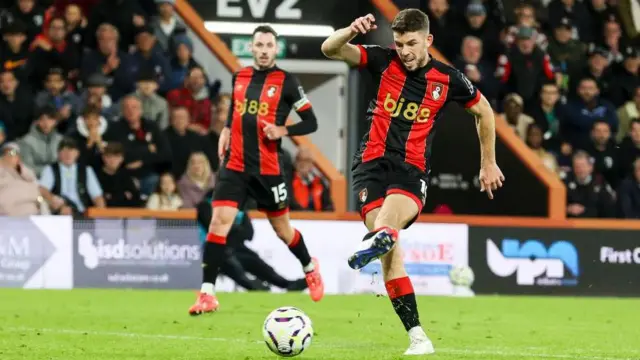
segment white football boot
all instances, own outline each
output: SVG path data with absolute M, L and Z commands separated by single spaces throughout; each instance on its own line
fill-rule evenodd
M 409 348 L 405 351 L 404 355 L 425 355 L 434 354 L 435 352 L 433 345 L 431 341 L 428 337 L 424 331 L 421 326 L 416 326 L 409 330 L 408 333 L 410 340 L 410 344 Z

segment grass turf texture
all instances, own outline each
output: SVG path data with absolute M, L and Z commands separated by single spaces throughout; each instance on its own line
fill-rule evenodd
M 191 360 L 220 359 L 229 360 L 278 359 L 266 348 L 261 335 L 261 326 L 266 315 L 275 308 L 287 305 L 300 307 L 312 318 L 316 334 L 310 347 L 298 359 L 398 359 L 408 345 L 407 337 L 387 298 L 370 295 L 348 296 L 329 296 L 319 303 L 312 303 L 305 294 L 286 294 L 244 293 L 220 294 L 221 312 L 193 318 L 188 316 L 187 310 L 195 298 L 192 292 L 160 291 L 94 290 L 48 291 L 0 289 L 0 360 L 97 360 L 116 359 Z M 603 360 L 640 359 L 640 300 L 624 299 L 495 297 L 457 298 L 420 297 L 419 302 L 422 322 L 436 347 L 437 354 L 429 357 L 435 359 L 507 359 L 512 360 L 535 359 L 566 359 Z

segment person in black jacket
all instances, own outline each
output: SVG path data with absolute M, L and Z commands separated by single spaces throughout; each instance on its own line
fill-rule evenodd
M 637 158 L 633 164 L 633 173 L 622 182 L 618 190 L 618 208 L 620 217 L 627 219 L 640 219 L 640 158 Z
M 107 207 L 140 207 L 142 203 L 139 190 L 135 184 L 133 178 L 128 170 L 122 167 L 124 160 L 124 149 L 121 143 L 113 142 L 106 145 L 102 153 L 102 166 L 95 171 L 103 190 L 104 197 Z
M 609 218 L 615 216 L 615 195 L 609 184 L 605 182 L 601 176 L 593 173 L 593 159 L 584 151 L 580 150 L 575 153 L 573 157 L 573 173 L 568 176 L 565 180 L 567 188 L 567 216 L 579 218 Z
M 209 138 L 189 129 L 190 119 L 190 115 L 188 109 L 183 106 L 176 106 L 171 108 L 171 115 L 170 126 L 163 131 L 167 138 L 171 148 L 172 158 L 172 173 L 176 178 L 180 178 L 185 172 L 187 163 L 192 153 L 197 152 L 204 152 L 210 162 L 215 161 L 216 166 L 218 162 L 217 147 L 217 141 L 214 147 Z
M 131 171 L 133 175 L 140 183 L 140 191 L 143 196 L 148 196 L 154 191 L 159 180 L 159 174 L 166 171 L 170 167 L 171 155 L 171 149 L 165 135 L 154 121 L 147 120 L 142 118 L 142 106 L 140 101 L 135 95 L 129 95 L 122 100 L 122 119 L 113 125 L 113 139 L 123 144 L 125 149 L 125 167 Z
M 281 276 L 256 253 L 245 245 L 245 241 L 252 240 L 254 234 L 254 230 L 249 217 L 245 212 L 240 211 L 227 237 L 227 261 L 221 268 L 221 272 L 233 280 L 242 287 L 250 291 L 266 291 L 270 288 L 268 284 L 284 289 L 292 291 L 300 291 L 307 288 L 306 280 L 303 278 L 295 280 L 288 280 Z M 206 230 L 210 223 L 211 217 L 213 212 L 211 204 L 213 193 L 212 189 L 197 206 L 197 219 L 199 227 Z M 251 273 L 257 279 L 251 280 L 246 274 Z

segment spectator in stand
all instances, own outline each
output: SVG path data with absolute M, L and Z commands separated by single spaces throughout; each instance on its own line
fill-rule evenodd
M 613 79 L 608 95 L 608 99 L 611 100 L 616 107 L 622 106 L 627 102 L 633 99 L 635 91 L 640 85 L 640 81 L 638 69 L 640 68 L 640 49 L 630 46 L 625 48 L 624 53 L 624 60 L 621 66 L 617 67 L 616 71 L 614 72 Z
M 455 59 L 459 49 L 459 44 L 463 34 L 457 24 L 464 23 L 462 16 L 449 6 L 448 0 L 428 0 L 428 7 L 426 12 L 429 18 L 430 24 L 430 33 L 433 34 L 433 46 L 439 50 L 447 59 Z
M 141 194 L 148 197 L 156 187 L 159 178 L 158 174 L 169 168 L 171 157 L 171 152 L 165 136 L 154 121 L 142 119 L 142 106 L 140 100 L 135 96 L 128 95 L 122 100 L 122 119 L 113 125 L 113 134 L 114 140 L 122 143 L 125 149 L 126 168 L 131 170 L 133 176 L 139 181 Z
M 595 173 L 602 175 L 609 185 L 616 188 L 619 183 L 620 166 L 618 158 L 618 151 L 615 143 L 612 138 L 611 130 L 609 125 L 606 121 L 600 120 L 596 120 L 593 124 L 591 135 L 591 141 L 583 148 L 589 153 L 593 160 Z
M 579 82 L 585 77 L 589 77 L 595 80 L 601 93 L 605 94 L 608 90 L 611 82 L 611 72 L 609 68 L 609 53 L 604 49 L 593 44 L 588 47 L 588 65 L 575 73 L 570 75 L 568 92 L 569 98 L 573 98 L 577 96 L 577 90 Z
M 291 187 L 294 195 L 291 204 L 292 210 L 311 211 L 332 211 L 334 208 L 331 196 L 330 186 L 327 180 L 315 167 L 313 161 L 313 155 L 309 149 L 304 147 L 300 147 L 296 156 L 294 167 L 295 167 Z
M 2 66 L 0 70 L 7 71 L 12 71 L 21 83 L 27 84 L 31 75 L 31 62 L 30 58 L 29 45 L 26 41 L 26 28 L 21 22 L 17 21 L 6 26 L 3 30 L 3 37 L 4 41 L 1 51 Z
M 461 56 L 454 62 L 454 66 L 464 72 L 467 77 L 485 96 L 492 103 L 496 102 L 497 90 L 497 85 L 493 74 L 495 70 L 491 64 L 482 60 L 483 54 L 483 42 L 479 38 L 472 36 L 467 36 L 462 40 Z
M 637 158 L 633 163 L 633 170 L 630 176 L 623 180 L 618 190 L 618 205 L 620 216 L 625 219 L 640 219 L 640 158 Z
M 543 143 L 543 134 L 542 130 L 538 125 L 534 123 L 527 128 L 526 143 L 529 147 L 542 161 L 545 166 L 551 171 L 555 173 L 559 173 L 559 167 L 556 158 L 549 152 L 544 149 L 542 145 Z
M 617 64 L 622 62 L 624 58 L 623 50 L 625 46 L 620 25 L 614 18 L 604 23 L 602 39 L 601 43 L 602 47 L 608 51 L 609 55 L 609 59 L 610 63 Z
M 63 138 L 56 130 L 56 120 L 57 112 L 55 108 L 47 106 L 38 110 L 36 120 L 32 126 L 30 132 L 18 142 L 21 151 L 23 163 L 33 170 L 38 178 L 44 167 L 56 161 L 56 153 L 59 145 Z
M 118 31 L 120 40 L 117 45 L 120 50 L 127 53 L 134 42 L 135 28 L 146 25 L 145 12 L 141 7 L 138 0 L 101 0 L 92 10 L 89 16 L 88 26 L 87 31 L 86 46 L 92 48 L 96 48 L 96 41 L 100 43 L 98 32 L 96 31 L 98 27 L 105 23 L 112 24 Z
M 561 131 L 572 144 L 575 147 L 580 147 L 589 142 L 589 135 L 595 121 L 602 119 L 608 123 L 612 132 L 615 133 L 618 128 L 618 120 L 614 106 L 608 101 L 600 97 L 600 91 L 596 81 L 592 78 L 584 78 L 579 82 L 578 91 L 579 98 L 571 101 L 567 105 L 566 121 L 565 125 Z
M 504 39 L 506 47 L 512 47 L 513 43 L 517 43 L 522 28 L 526 28 L 531 30 L 531 34 L 530 36 L 534 44 L 540 49 L 544 51 L 546 50 L 548 44 L 546 35 L 540 29 L 540 25 L 536 18 L 536 12 L 534 6 L 530 3 L 523 3 L 516 8 L 517 23 L 511 26 L 506 29 L 506 35 Z
M 1 120 L 0 123 L 0 146 L 4 144 L 6 140 L 6 129 L 4 124 Z
M 33 117 L 33 98 L 27 86 L 20 83 L 12 72 L 8 71 L 0 72 L 0 118 L 5 124 L 7 131 L 7 140 L 11 141 L 24 135 L 29 131 Z
M 577 151 L 573 157 L 573 173 L 568 176 L 565 180 L 567 188 L 567 217 L 594 218 L 607 218 L 615 216 L 615 195 L 609 184 L 606 183 L 600 176 L 596 176 L 593 172 L 593 164 L 589 154 L 583 151 Z
M 623 178 L 627 177 L 632 173 L 634 161 L 640 157 L 640 119 L 636 118 L 631 122 L 629 136 L 625 137 L 623 141 L 621 142 L 619 150 L 620 168 L 621 172 L 620 176 Z
M 182 176 L 185 172 L 187 163 L 192 153 L 197 152 L 202 152 L 206 154 L 210 162 L 214 158 L 217 166 L 217 144 L 210 144 L 210 140 L 207 136 L 203 136 L 188 128 L 190 121 L 190 116 L 187 108 L 180 106 L 176 106 L 171 109 L 171 126 L 164 131 L 170 145 L 172 157 L 171 161 L 172 167 L 172 174 L 177 178 Z M 217 168 L 212 167 L 215 171 Z
M 222 93 L 216 99 L 214 109 L 214 116 L 211 125 L 211 129 L 208 135 L 209 143 L 213 151 L 212 156 L 210 159 L 214 171 L 217 171 L 220 165 L 220 160 L 217 155 L 218 143 L 220 134 L 226 125 L 226 123 L 231 105 L 231 94 L 227 93 Z
M 68 128 L 70 127 L 69 123 L 75 119 L 78 113 L 80 106 L 80 98 L 74 93 L 68 90 L 66 79 L 63 70 L 59 68 L 51 68 L 46 76 L 45 89 L 39 92 L 35 99 L 35 104 L 36 108 L 41 108 L 45 106 L 49 106 L 57 110 L 57 114 L 56 118 L 57 122 L 57 128 L 60 133 L 66 133 Z
M 171 72 L 172 70 L 171 78 L 170 89 L 176 89 L 183 86 L 188 73 L 191 68 L 197 67 L 201 67 L 193 58 L 193 45 L 191 39 L 185 34 L 179 34 L 174 37 L 174 43 L 175 47 L 173 51 L 174 55 L 171 60 Z
M 150 21 L 156 38 L 163 51 L 167 54 L 170 54 L 173 47 L 174 36 L 178 34 L 185 34 L 187 30 L 185 24 L 179 19 L 174 10 L 175 0 L 154 0 L 157 5 L 158 16 L 156 16 Z
M 212 117 L 212 105 L 209 90 L 207 86 L 205 74 L 203 69 L 199 67 L 192 67 L 189 71 L 183 87 L 173 90 L 168 93 L 167 98 L 170 106 L 183 106 L 189 109 L 192 122 L 189 128 L 197 132 L 202 135 L 206 135 L 209 131 Z
M 110 84 L 108 88 L 108 92 L 113 101 L 117 101 L 123 96 L 133 91 L 133 82 L 135 78 L 136 69 L 130 55 L 124 51 L 118 48 L 119 36 L 118 30 L 112 25 L 106 23 L 99 26 L 96 33 L 98 46 L 96 50 L 86 53 L 83 59 L 82 68 L 82 79 L 86 79 L 95 73 L 100 73 L 108 77 Z
M 503 47 L 500 41 L 500 30 L 496 27 L 494 22 L 487 20 L 487 12 L 485 7 L 481 2 L 471 1 L 466 9 L 466 22 L 463 26 L 463 33 L 467 36 L 473 36 L 481 39 L 483 46 L 482 59 L 492 64 L 495 64 L 497 60 L 497 56 L 503 51 Z
M 15 5 L 8 9 L 4 14 L 1 20 L 3 27 L 18 21 L 22 23 L 26 26 L 26 30 L 27 42 L 30 43 L 41 30 L 44 22 L 44 9 L 36 4 L 36 0 L 15 0 Z
M 67 5 L 64 11 L 64 18 L 66 22 L 66 41 L 68 45 L 74 47 L 80 55 L 82 55 L 88 22 L 86 17 L 83 13 L 81 7 L 72 3 Z
M 40 196 L 38 185 L 37 178 L 31 169 L 21 163 L 19 147 L 14 143 L 8 143 L 0 147 L 0 216 L 28 216 L 40 214 L 40 204 L 39 200 Z
M 543 132 L 543 144 L 544 148 L 557 152 L 560 148 L 560 143 L 562 136 L 560 132 L 561 124 L 565 123 L 565 117 L 564 106 L 559 102 L 560 96 L 560 92 L 558 87 L 555 82 L 549 81 L 542 86 L 540 96 L 540 100 L 534 104 L 530 104 L 529 108 L 524 111 L 533 118 L 535 122 Z
M 57 17 L 52 19 L 47 29 L 44 29 L 43 33 L 38 35 L 32 43 L 30 47 L 32 54 L 31 63 L 33 67 L 32 82 L 34 89 L 41 89 L 47 75 L 51 68 L 61 68 L 65 77 L 73 81 L 77 80 L 79 74 L 80 62 L 80 55 L 77 48 L 73 46 L 68 46 L 66 39 L 66 23 L 63 17 Z
M 616 13 L 616 7 L 611 5 L 607 3 L 607 0 L 592 0 L 584 2 L 591 16 L 592 21 L 593 37 L 595 40 L 602 34 L 598 32 L 604 28 L 604 24 L 608 21 L 615 20 L 619 22 L 618 17 Z
M 137 29 L 135 40 L 136 44 L 136 49 L 132 55 L 135 68 L 139 71 L 146 69 L 151 69 L 154 73 L 155 80 L 159 86 L 159 93 L 166 94 L 169 89 L 171 74 L 171 69 L 169 59 L 160 46 L 156 44 L 156 39 L 153 30 L 150 26 L 144 26 Z
M 535 34 L 532 28 L 521 27 L 517 35 L 516 46 L 511 47 L 506 54 L 499 57 L 497 70 L 496 74 L 503 86 L 502 92 L 514 92 L 520 95 L 526 103 L 535 101 L 538 97 L 539 91 L 545 78 L 548 80 L 554 80 L 555 76 L 549 57 L 546 53 L 536 46 L 534 39 Z
M 619 127 L 618 132 L 616 138 L 616 143 L 621 143 L 629 134 L 631 128 L 632 120 L 640 118 L 640 86 L 634 90 L 634 95 L 631 101 L 626 102 L 624 105 L 617 110 L 617 114 L 619 119 Z
M 620 19 L 625 31 L 626 37 L 630 39 L 632 43 L 638 43 L 640 40 L 640 21 L 637 20 L 638 12 L 640 9 L 637 2 L 633 0 L 617 0 L 618 12 Z
M 177 187 L 174 176 L 169 173 L 165 173 L 160 176 L 159 182 L 155 191 L 148 199 L 146 206 L 147 209 L 156 210 L 174 211 L 179 209 L 184 205 L 181 198 L 177 191 Z
M 124 149 L 121 143 L 113 142 L 106 145 L 102 154 L 102 165 L 97 172 L 98 179 L 103 189 L 105 199 L 107 207 L 140 207 L 142 204 L 139 191 L 129 171 L 122 166 L 124 159 Z
M 140 70 L 137 80 L 137 91 L 132 94 L 139 98 L 142 104 L 143 110 L 143 118 L 156 122 L 159 128 L 163 130 L 167 128 L 169 124 L 169 110 L 167 101 L 164 98 L 157 94 L 158 84 L 153 70 L 144 68 Z
M 80 153 L 79 162 L 83 164 L 92 166 L 97 171 L 101 166 L 101 162 L 102 154 L 109 140 L 113 137 L 110 130 L 111 127 L 106 119 L 100 113 L 99 109 L 92 107 L 87 107 L 81 116 L 76 119 L 75 130 L 68 135 L 79 145 Z
M 82 113 L 87 106 L 91 106 L 100 109 L 101 115 L 109 121 L 115 120 L 118 116 L 119 110 L 118 106 L 115 106 L 111 97 L 107 92 L 107 90 L 109 79 L 100 73 L 97 73 L 92 75 L 87 79 L 85 84 L 86 88 L 81 95 L 79 113 Z
M 586 46 L 578 40 L 572 38 L 573 23 L 570 18 L 565 17 L 560 20 L 560 23 L 554 25 L 553 36 L 549 42 L 547 50 L 552 62 L 559 73 L 563 74 L 566 79 L 571 74 L 581 70 L 582 66 L 585 61 Z
M 88 207 L 105 207 L 103 192 L 94 170 L 90 167 L 77 162 L 79 154 L 78 147 L 74 140 L 66 138 L 60 143 L 58 151 L 58 161 L 45 167 L 40 178 L 40 191 L 54 214 L 81 216 Z
M 196 208 L 208 192 L 214 188 L 216 179 L 206 155 L 201 152 L 193 152 L 189 158 L 186 172 L 184 174 L 178 182 L 177 186 L 179 194 L 183 201 L 183 208 Z
M 514 129 L 516 133 L 522 140 L 526 140 L 527 128 L 535 121 L 531 117 L 523 113 L 524 103 L 522 97 L 515 93 L 511 93 L 506 96 L 503 103 L 504 113 L 503 115 L 508 124 Z
M 583 42 L 590 42 L 595 40 L 592 27 L 593 23 L 588 10 L 582 1 L 570 0 L 553 0 L 548 4 L 549 19 L 549 23 L 554 24 L 558 24 L 563 17 L 568 17 L 573 19 L 577 37 L 576 38 Z

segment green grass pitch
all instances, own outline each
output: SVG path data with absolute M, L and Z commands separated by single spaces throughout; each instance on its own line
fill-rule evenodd
M 407 337 L 387 298 L 370 295 L 346 296 L 328 296 L 320 303 L 312 303 L 305 294 L 220 293 L 221 309 L 218 313 L 193 318 L 188 316 L 187 310 L 194 300 L 194 293 L 173 291 L 94 290 L 47 291 L 0 289 L 0 360 L 117 360 L 139 359 L 162 360 L 203 360 L 207 359 L 238 360 L 278 359 L 266 348 L 261 335 L 261 326 L 265 316 L 276 307 L 291 305 L 303 309 L 313 320 L 316 333 L 309 349 L 297 358 L 310 360 L 341 359 L 399 359 L 408 345 Z M 640 359 L 640 300 L 624 299 L 497 297 L 455 298 L 421 297 L 419 301 L 422 322 L 436 347 L 437 354 L 427 357 L 432 359 L 517 360 L 531 359 L 602 360 Z

